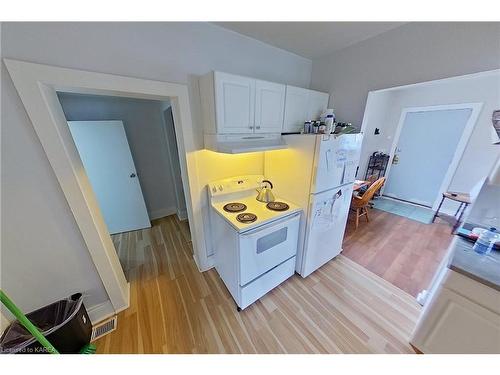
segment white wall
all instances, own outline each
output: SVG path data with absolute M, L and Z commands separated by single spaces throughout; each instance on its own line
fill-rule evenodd
M 116 97 L 59 93 L 58 96 L 68 121 L 122 120 L 136 168 L 150 219 L 154 219 L 175 213 L 177 209 L 174 181 L 172 174 L 168 149 L 167 140 L 165 136 L 162 109 L 163 104 L 159 101 Z
M 479 193 L 477 199 L 474 203 L 466 220 L 470 223 L 477 224 L 481 224 L 487 227 L 495 227 L 500 230 L 500 204 L 492 204 L 492 202 L 500 202 L 500 156 L 491 171 L 488 178 Z
M 202 128 L 198 111 L 200 105 L 195 78 L 214 69 L 308 88 L 311 74 L 311 61 L 210 24 L 200 23 L 3 23 L 1 32 L 3 57 L 78 69 L 188 84 L 198 145 L 202 147 Z M 86 293 L 86 307 L 105 302 L 107 297 L 68 205 L 9 76 L 2 63 L 2 224 L 2 256 L 1 283 L 23 310 L 28 311 L 78 291 Z M 252 173 L 259 168 L 251 163 L 243 164 L 232 158 L 224 162 L 227 173 Z M 200 158 L 211 165 L 217 158 L 200 151 Z M 203 186 L 190 187 L 206 198 Z M 205 175 L 200 185 L 213 176 Z
M 162 105 L 161 111 L 162 109 L 163 128 L 167 144 L 167 148 L 169 155 L 171 173 L 174 183 L 175 202 L 177 215 L 180 220 L 187 220 L 187 211 L 184 191 L 183 190 L 182 179 L 177 146 L 175 128 L 173 120 L 172 109 L 169 102 Z
M 0 335 L 2 334 L 5 329 L 10 324 L 11 318 L 6 316 L 7 315 L 0 311 Z
M 369 91 L 483 71 L 500 68 L 500 23 L 442 23 L 410 23 L 336 52 L 329 56 L 313 60 L 311 88 L 330 92 L 330 103 L 340 121 L 350 122 L 359 127 L 361 124 L 367 96 Z
M 374 93 L 367 109 L 366 130 L 360 162 L 359 176 L 364 176 L 368 159 L 372 152 L 381 150 L 389 153 L 392 145 L 399 120 L 403 108 L 466 103 L 483 103 L 482 109 L 460 162 L 450 184 L 450 190 L 469 192 L 483 178 L 487 176 L 500 152 L 500 146 L 491 144 L 492 113 L 500 104 L 500 72 L 497 71 L 486 75 L 474 75 L 458 79 L 443 80 L 430 84 L 412 86 L 395 90 L 385 91 Z M 381 135 L 374 135 L 375 126 L 380 128 Z

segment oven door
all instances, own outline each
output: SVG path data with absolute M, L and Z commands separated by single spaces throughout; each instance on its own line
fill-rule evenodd
M 300 213 L 297 213 L 280 220 L 240 235 L 240 285 L 243 286 L 285 261 L 296 255 L 297 248 Z

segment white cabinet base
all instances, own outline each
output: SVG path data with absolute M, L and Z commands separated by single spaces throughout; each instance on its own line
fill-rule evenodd
M 473 354 L 486 353 L 500 353 L 500 292 L 453 271 L 448 269 L 442 283 L 438 287 L 425 307 L 413 335 L 411 342 L 413 346 L 424 353 L 469 353 Z

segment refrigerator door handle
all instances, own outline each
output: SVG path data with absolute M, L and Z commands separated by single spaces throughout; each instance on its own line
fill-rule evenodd
M 346 162 L 344 162 L 343 165 L 342 175 L 341 180 L 341 184 L 344 184 L 345 182 L 346 166 Z
M 331 200 L 330 213 L 331 216 L 333 213 L 333 209 L 336 202 L 342 195 L 342 191 L 339 189 L 335 194 Z
M 330 170 L 331 158 L 331 153 L 332 153 L 331 149 L 328 149 L 325 154 L 326 160 L 326 168 L 328 172 Z

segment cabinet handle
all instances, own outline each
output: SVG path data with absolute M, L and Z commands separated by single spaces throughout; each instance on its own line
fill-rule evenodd
M 256 126 L 256 129 L 260 129 L 261 127 L 260 126 Z

